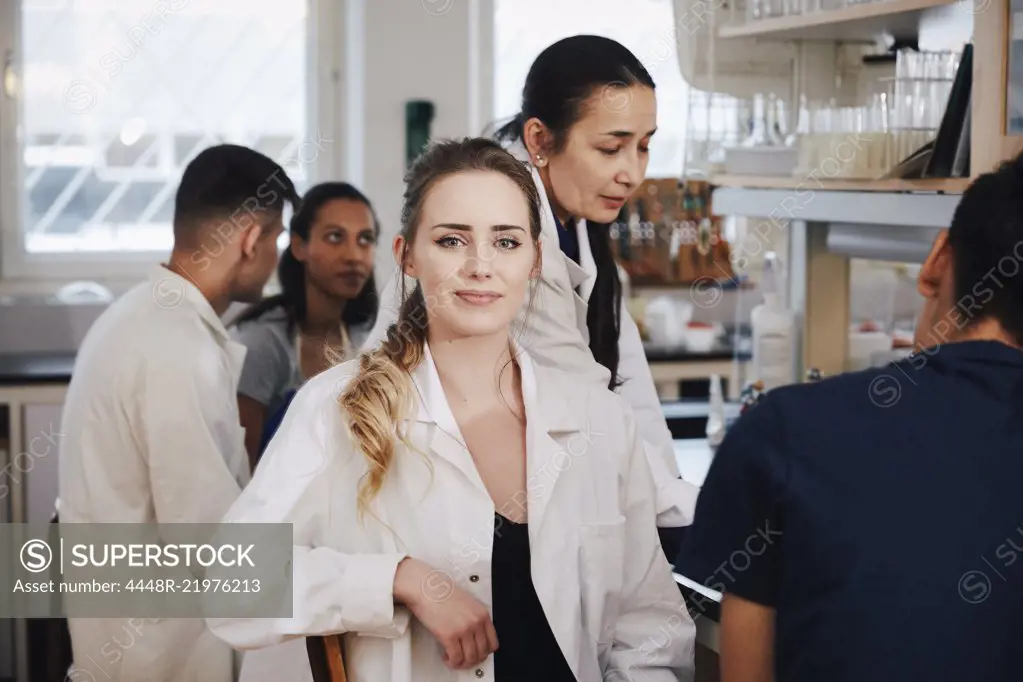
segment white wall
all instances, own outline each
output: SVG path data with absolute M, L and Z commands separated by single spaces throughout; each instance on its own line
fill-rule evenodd
M 394 269 L 389 243 L 398 230 L 405 169 L 405 102 L 420 98 L 434 102 L 435 113 L 430 136 L 438 138 L 481 134 L 492 117 L 492 8 L 490 0 L 348 0 L 346 35 L 350 36 L 361 22 L 361 44 L 351 46 L 346 57 L 346 69 L 351 76 L 353 67 L 361 71 L 361 83 L 351 80 L 346 84 L 352 95 L 349 102 L 362 104 L 346 109 L 346 143 L 354 148 L 346 152 L 344 170 L 348 179 L 361 186 L 374 203 L 383 228 L 378 257 L 378 282 L 383 282 Z

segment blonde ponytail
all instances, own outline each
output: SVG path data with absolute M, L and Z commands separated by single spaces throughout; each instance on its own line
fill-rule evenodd
M 413 323 L 422 314 L 425 304 L 421 288 L 417 287 L 403 304 L 396 322 L 388 328 L 386 341 L 378 348 L 360 356 L 359 372 L 340 396 L 340 403 L 349 420 L 349 429 L 356 445 L 366 459 L 368 471 L 359 485 L 358 510 L 364 513 L 383 484 L 394 457 L 396 442 L 400 441 L 408 445 L 405 434 L 398 431 L 398 423 L 407 418 L 413 406 L 413 386 L 410 374 L 423 360 L 427 325 Z

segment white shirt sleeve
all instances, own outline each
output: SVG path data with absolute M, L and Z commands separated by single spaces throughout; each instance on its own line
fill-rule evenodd
M 393 579 L 404 554 L 348 554 L 328 547 L 327 526 L 330 514 L 331 477 L 338 464 L 354 454 L 344 451 L 347 437 L 327 411 L 341 409 L 323 390 L 324 374 L 300 388 L 262 458 L 253 480 L 224 518 L 224 523 L 291 523 L 293 528 L 293 610 L 290 618 L 207 618 L 207 623 L 214 634 L 238 649 L 254 649 L 281 643 L 298 637 L 353 632 L 396 638 L 404 633 L 410 618 L 407 610 L 394 608 Z
M 653 501 L 648 494 L 652 481 L 642 441 L 638 436 L 634 420 L 629 420 L 629 440 L 632 444 L 625 480 L 624 501 L 625 530 L 624 573 L 621 608 L 615 626 L 609 669 L 621 673 L 621 680 L 648 680 L 652 682 L 691 682 L 694 677 L 695 626 L 664 556 L 653 521 L 655 514 Z M 618 679 L 613 674 L 608 679 Z
M 553 367 L 607 387 L 611 379 L 610 371 L 595 360 L 579 328 L 579 319 L 585 322 L 587 307 L 585 301 L 574 291 L 556 229 L 551 221 L 545 220 L 541 241 L 542 266 L 541 272 L 520 319 L 525 323 L 515 330 L 520 334 L 519 342 L 538 363 Z

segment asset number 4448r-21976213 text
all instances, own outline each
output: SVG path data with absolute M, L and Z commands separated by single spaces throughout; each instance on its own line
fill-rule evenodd
M 124 590 L 131 592 L 173 593 L 256 593 L 260 591 L 260 579 L 141 579 L 129 581 Z

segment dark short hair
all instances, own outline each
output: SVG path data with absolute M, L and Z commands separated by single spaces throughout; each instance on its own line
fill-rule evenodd
M 955 211 L 948 235 L 948 241 L 953 255 L 956 301 L 962 317 L 968 320 L 995 319 L 1019 344 L 1023 344 L 1023 153 L 1014 159 L 1003 163 L 994 171 L 981 175 L 965 191 Z
M 262 153 L 240 145 L 222 144 L 206 148 L 190 161 L 185 169 L 176 194 L 173 225 L 175 241 L 187 244 L 194 241 L 202 226 L 211 221 L 234 221 L 241 224 L 243 220 L 259 220 L 261 212 L 282 213 L 286 203 L 296 204 L 298 199 L 294 183 L 280 165 Z

